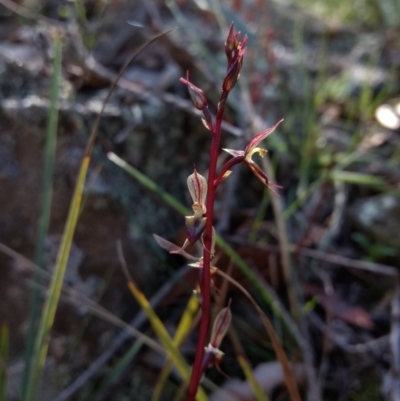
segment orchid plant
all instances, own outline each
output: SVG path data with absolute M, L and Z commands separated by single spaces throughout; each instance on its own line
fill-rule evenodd
M 189 74 L 179 80 L 187 87 L 194 106 L 203 113 L 202 121 L 205 127 L 212 134 L 208 180 L 195 170 L 189 177 L 187 181 L 189 192 L 193 201 L 192 209 L 194 215 L 185 217 L 186 239 L 181 248 L 170 252 L 185 254 L 184 249 L 189 245 L 201 240 L 203 251 L 203 256 L 190 265 L 199 269 L 200 298 L 202 311 L 195 357 L 186 401 L 194 401 L 201 378 L 207 368 L 212 365 L 217 366 L 223 355 L 219 347 L 231 321 L 230 300 L 227 307 L 222 309 L 215 319 L 209 343 L 206 347 L 209 326 L 211 301 L 210 297 L 212 281 L 211 276 L 217 268 L 211 264 L 215 254 L 215 232 L 213 226 L 214 205 L 216 189 L 230 174 L 233 166 L 243 162 L 268 189 L 276 193 L 271 187 L 280 187 L 270 182 L 263 170 L 251 159 L 256 152 L 263 158 L 268 150 L 259 147 L 260 143 L 275 130 L 282 120 L 273 126 L 259 133 L 252 139 L 244 150 L 222 149 L 233 156 L 222 166 L 221 171 L 217 174 L 217 161 L 220 149 L 221 127 L 227 99 L 229 94 L 235 86 L 239 78 L 243 63 L 243 58 L 246 51 L 247 35 L 240 39 L 240 32 L 235 33 L 232 23 L 225 44 L 225 51 L 227 59 L 227 69 L 222 85 L 216 116 L 212 116 L 209 110 L 207 98 L 202 90 L 189 81 Z

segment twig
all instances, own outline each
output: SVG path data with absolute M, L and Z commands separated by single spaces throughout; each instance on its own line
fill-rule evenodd
M 397 277 L 398 273 L 396 272 L 399 270 L 394 267 L 378 263 L 352 259 L 347 257 L 336 254 L 329 253 L 321 251 L 303 248 L 299 254 L 303 256 L 310 257 L 316 259 L 322 260 L 335 265 L 372 272 L 372 273 L 384 275 L 392 277 Z M 295 252 L 296 250 L 295 245 L 290 245 L 290 252 Z
M 393 277 L 398 277 L 398 270 L 396 267 L 373 262 L 352 259 L 347 257 L 336 254 L 306 248 L 302 248 L 299 252 L 299 255 L 324 261 L 333 265 L 329 267 L 335 267 L 335 265 L 354 269 L 368 271 L 372 273 Z M 232 243 L 269 252 L 279 253 L 281 251 L 279 247 L 271 245 L 262 246 L 255 244 L 249 244 L 241 237 L 233 236 L 229 236 L 228 239 Z M 294 244 L 289 244 L 289 251 L 293 253 L 297 252 L 297 246 Z
M 329 329 L 327 324 L 326 324 L 318 317 L 316 313 L 310 313 L 309 316 L 311 321 L 313 325 L 325 335 L 327 336 L 332 343 L 346 352 L 352 354 L 357 354 L 364 353 L 369 351 L 381 354 L 384 350 L 388 348 L 390 339 L 388 334 L 375 339 L 361 343 L 353 344 L 349 344 L 344 341 L 342 336 L 336 335 Z

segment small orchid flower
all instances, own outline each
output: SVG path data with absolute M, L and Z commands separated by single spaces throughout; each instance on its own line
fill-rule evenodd
M 185 216 L 185 224 L 187 237 L 181 249 L 185 249 L 189 244 L 192 245 L 200 238 L 205 228 L 207 218 L 203 216 L 206 212 L 207 182 L 207 180 L 194 169 L 194 172 L 188 177 L 187 182 L 189 192 L 193 201 L 192 207 L 194 214 L 193 216 Z
M 268 151 L 258 146 L 266 137 L 270 135 L 283 120 L 282 118 L 279 122 L 272 127 L 261 132 L 254 137 L 249 143 L 244 151 L 235 150 L 231 149 L 222 149 L 225 151 L 235 157 L 228 162 L 230 165 L 237 164 L 234 162 L 240 162 L 244 161 L 256 177 L 270 190 L 275 193 L 271 188 L 271 186 L 278 186 L 270 182 L 268 178 L 259 166 L 252 160 L 252 156 L 257 152 L 263 158 Z
M 222 309 L 217 315 L 214 321 L 210 339 L 210 342 L 206 348 L 205 346 L 205 353 L 203 363 L 203 369 L 209 366 L 214 365 L 220 372 L 219 366 L 218 366 L 221 361 L 224 354 L 219 348 L 219 347 L 229 328 L 231 321 L 232 317 L 230 308 L 231 300 L 229 300 L 228 306 Z

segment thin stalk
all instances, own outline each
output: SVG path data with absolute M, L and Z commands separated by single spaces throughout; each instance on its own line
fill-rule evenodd
M 286 223 L 283 217 L 283 205 L 279 197 L 275 196 L 276 197 L 271 197 L 271 201 L 277 227 L 278 231 L 278 236 L 280 247 L 282 252 L 281 254 L 284 277 L 286 285 L 289 300 L 290 310 L 294 319 L 299 320 L 299 309 L 296 291 L 296 286 L 291 257 L 289 250 L 289 240 L 286 228 Z M 272 180 L 274 180 L 274 172 L 270 160 L 267 155 L 263 160 L 263 163 L 268 176 Z
M 36 245 L 35 258 L 35 264 L 43 268 L 43 260 L 45 240 L 48 230 L 50 217 L 52 194 L 52 179 L 54 167 L 54 161 L 56 149 L 56 143 L 58 120 L 58 94 L 61 71 L 62 41 L 60 35 L 56 34 L 53 39 L 54 49 L 53 71 L 51 83 L 50 106 L 47 127 L 45 157 L 44 171 L 40 213 L 39 218 L 38 236 Z M 22 389 L 22 400 L 26 395 L 27 386 L 31 368 L 33 349 L 37 330 L 40 296 L 40 292 L 36 286 L 32 294 L 29 316 L 29 325 L 25 355 L 25 366 L 23 374 Z M 42 281 L 40 270 L 38 268 L 35 272 L 34 282 L 39 286 Z
M 216 188 L 214 184 L 215 179 L 221 133 L 221 126 L 227 97 L 229 93 L 223 90 L 221 94 L 215 124 L 213 128 L 213 137 L 211 146 L 210 157 L 208 181 L 208 188 L 206 205 L 207 213 L 207 220 L 205 229 L 204 240 L 203 262 L 201 291 L 202 293 L 202 312 L 199 330 L 199 334 L 196 347 L 196 352 L 187 397 L 187 401 L 193 401 L 195 397 L 202 373 L 202 364 L 209 325 L 211 300 L 210 293 L 210 270 L 212 242 L 212 234 L 215 193 Z
M 278 196 L 272 196 L 271 201 L 272 207 L 278 230 L 278 238 L 282 253 L 282 262 L 284 277 L 286 285 L 289 301 L 290 310 L 295 320 L 297 320 L 299 315 L 299 310 L 292 264 L 291 257 L 288 249 L 289 245 L 289 241 L 285 221 L 283 215 L 283 204 L 281 200 Z M 245 95 L 245 101 L 252 126 L 256 132 L 259 131 L 262 125 L 262 121 L 255 111 L 254 106 L 249 96 L 248 91 L 243 90 L 243 94 Z M 268 155 L 268 153 L 262 160 L 263 166 L 270 181 L 275 183 L 275 176 L 272 164 Z

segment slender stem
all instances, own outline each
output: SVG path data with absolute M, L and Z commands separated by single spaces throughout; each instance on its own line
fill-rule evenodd
M 194 401 L 199 383 L 203 372 L 202 362 L 203 360 L 210 318 L 210 268 L 211 256 L 210 251 L 212 247 L 212 234 L 215 194 L 216 188 L 214 184 L 216 173 L 217 162 L 219 151 L 219 146 L 221 134 L 221 126 L 227 97 L 230 92 L 222 91 L 218 108 L 215 124 L 213 128 L 213 136 L 210 153 L 210 157 L 208 181 L 208 188 L 206 204 L 207 213 L 206 211 L 207 220 L 204 235 L 204 241 L 203 262 L 201 290 L 202 294 L 202 312 L 194 362 L 187 397 L 187 401 Z

